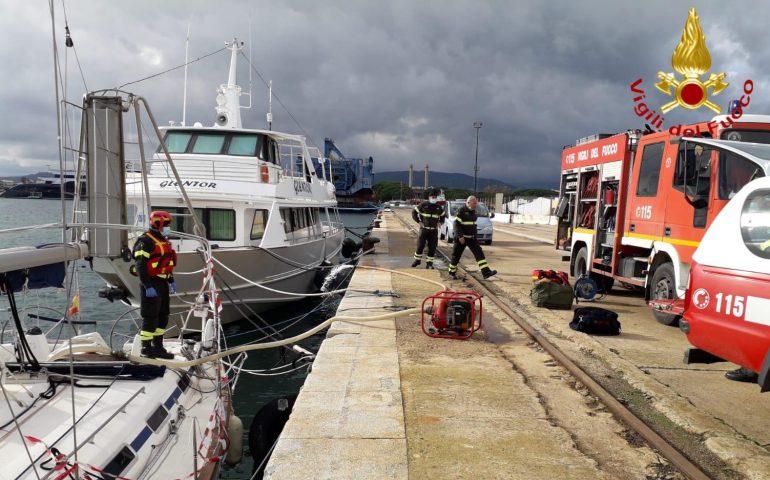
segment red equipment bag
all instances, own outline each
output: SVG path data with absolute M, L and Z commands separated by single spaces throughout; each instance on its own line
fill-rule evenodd
M 537 269 L 532 271 L 532 281 L 535 282 L 539 280 L 546 279 L 559 284 L 570 285 L 569 280 L 569 275 L 565 272 L 561 271 Z

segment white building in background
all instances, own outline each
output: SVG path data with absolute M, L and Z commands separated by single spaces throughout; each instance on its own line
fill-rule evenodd
M 503 213 L 495 216 L 494 220 L 498 222 L 509 223 L 548 224 L 556 225 L 556 218 L 551 215 L 556 206 L 558 199 L 554 198 L 539 197 L 534 199 L 528 198 L 517 198 L 505 203 Z

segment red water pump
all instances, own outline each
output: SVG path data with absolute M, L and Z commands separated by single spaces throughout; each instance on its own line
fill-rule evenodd
M 471 337 L 473 333 L 481 328 L 482 320 L 482 303 L 481 296 L 475 292 L 457 291 L 443 291 L 425 298 L 422 305 L 421 326 L 423 332 L 430 337 L 466 340 Z M 427 315 L 429 320 L 425 321 Z

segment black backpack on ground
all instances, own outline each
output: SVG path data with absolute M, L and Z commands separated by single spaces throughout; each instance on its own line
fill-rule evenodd
M 611 335 L 620 335 L 621 325 L 615 312 L 603 308 L 595 307 L 581 307 L 574 310 L 573 320 L 569 323 L 571 329 L 590 334 Z

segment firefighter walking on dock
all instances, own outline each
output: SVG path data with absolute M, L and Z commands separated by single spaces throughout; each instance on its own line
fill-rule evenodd
M 458 209 L 455 219 L 453 230 L 455 238 L 451 261 L 448 270 L 451 278 L 456 279 L 457 266 L 464 251 L 466 246 L 471 250 L 485 279 L 489 278 L 497 274 L 497 270 L 491 270 L 476 237 L 477 233 L 477 216 L 476 209 L 478 201 L 475 196 L 471 196 L 466 199 L 466 204 Z
M 412 214 L 413 220 L 421 226 L 413 262 L 411 267 L 417 267 L 421 262 L 423 251 L 427 243 L 428 248 L 426 260 L 426 269 L 433 269 L 434 257 L 438 241 L 438 229 L 440 224 L 444 222 L 445 214 L 443 207 L 437 203 L 438 191 L 434 189 L 429 192 L 428 200 L 424 201 L 413 209 Z

